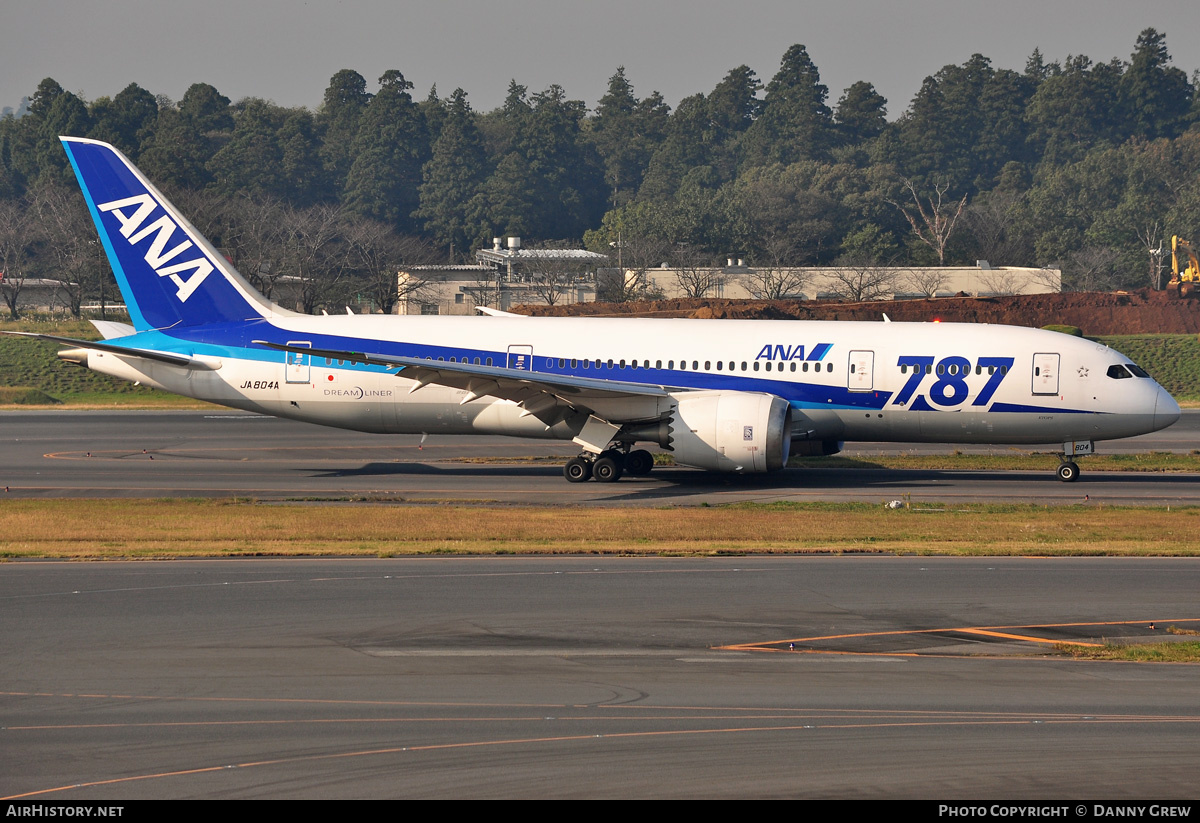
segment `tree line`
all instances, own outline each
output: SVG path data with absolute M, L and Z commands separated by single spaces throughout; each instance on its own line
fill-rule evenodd
M 1171 234 L 1200 235 L 1200 82 L 1172 65 L 1163 34 L 1148 28 L 1138 36 L 1130 59 L 1097 63 L 1082 54 L 1051 62 L 1035 50 L 1022 72 L 996 68 L 981 54 L 928 76 L 903 113 L 889 122 L 887 102 L 865 79 L 847 87 L 834 104 L 804 46 L 791 46 L 765 84 L 747 65 L 731 69 L 711 91 L 684 98 L 673 110 L 656 91 L 640 98 L 621 67 L 593 109 L 556 85 L 535 93 L 513 80 L 502 106 L 484 113 L 473 110 L 463 89 L 417 100 L 401 71 L 386 71 L 373 91 L 355 70 L 335 73 L 316 112 L 249 97 L 233 103 L 210 84 L 196 83 L 176 102 L 133 83 L 114 96 L 85 101 L 47 77 L 29 99 L 25 116 L 0 118 L 0 267 L 10 284 L 18 271 L 82 271 L 94 248 L 71 251 L 54 217 L 59 190 L 74 183 L 57 135 L 87 136 L 114 143 L 171 197 L 196 201 L 197 224 L 268 294 L 274 277 L 330 268 L 355 288 L 401 263 L 460 261 L 495 235 L 520 235 L 537 244 L 582 243 L 633 269 L 668 264 L 697 271 L 727 257 L 740 257 L 764 273 L 798 265 L 893 263 L 897 265 L 962 264 L 985 258 L 995 265 L 1061 265 L 1067 288 L 1106 288 L 1162 284 L 1162 254 Z M 318 309 L 341 294 L 315 286 L 304 307 Z M 371 251 L 353 237 L 374 236 Z M 617 299 L 637 296 L 617 287 Z

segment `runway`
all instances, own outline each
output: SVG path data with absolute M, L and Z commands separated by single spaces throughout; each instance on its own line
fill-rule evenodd
M 71 563 L 11 563 L 0 566 L 0 795 L 49 803 L 146 798 L 566 797 L 835 797 L 1165 799 L 1193 796 L 1200 716 L 1195 666 L 1083 662 L 1035 657 L 1053 640 L 1155 634 L 1147 624 L 1200 627 L 1193 560 L 1176 559 L 859 558 L 692 559 L 519 558 Z
M 249 496 L 266 499 L 329 497 L 388 497 L 408 500 L 581 505 L 690 505 L 753 501 L 883 501 L 908 496 L 912 500 L 1074 503 L 1083 499 L 1114 504 L 1200 505 L 1200 475 L 1089 472 L 1086 458 L 1082 458 L 1083 477 L 1076 484 L 1060 484 L 1050 472 L 1006 472 L 795 469 L 769 475 L 716 475 L 683 468 L 658 469 L 647 478 L 625 478 L 614 484 L 567 484 L 561 476 L 561 462 L 579 450 L 569 443 L 490 437 L 429 437 L 422 447 L 420 436 L 362 434 L 273 418 L 229 412 L 36 411 L 0 413 L 0 482 L 9 497 L 208 497 Z M 1200 412 L 1188 411 L 1174 427 L 1142 437 L 1097 444 L 1101 452 L 1189 451 L 1200 446 Z M 845 455 L 948 452 L 954 445 L 849 443 Z M 957 447 L 964 451 L 1008 453 L 1011 447 Z

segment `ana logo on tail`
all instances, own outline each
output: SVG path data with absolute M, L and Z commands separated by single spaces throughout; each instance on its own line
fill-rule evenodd
M 142 229 L 142 226 L 158 206 L 149 193 L 134 196 L 97 205 L 99 211 L 112 213 L 121 224 L 120 233 L 133 245 L 154 236 L 144 254 L 145 262 L 161 277 L 168 277 L 177 287 L 176 297 L 184 303 L 215 269 L 203 255 L 188 261 L 167 265 L 182 253 L 194 247 L 193 241 L 187 239 L 168 250 L 171 239 L 178 226 L 165 214 Z M 187 279 L 182 276 L 185 272 L 193 272 Z

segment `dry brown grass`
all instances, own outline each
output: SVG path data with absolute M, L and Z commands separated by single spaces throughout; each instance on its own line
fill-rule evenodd
M 998 555 L 1200 555 L 1200 510 L 1013 506 L 964 506 L 949 510 L 890 509 L 862 504 L 755 504 L 677 509 L 548 508 L 492 506 L 367 504 L 306 502 L 285 505 L 233 500 L 9 500 L 0 505 L 0 557 L 117 558 L 160 558 L 181 556 L 491 554 L 717 555 L 722 554 L 830 553 Z

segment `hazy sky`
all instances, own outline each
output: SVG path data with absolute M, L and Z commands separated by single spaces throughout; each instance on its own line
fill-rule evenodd
M 489 2 L 482 0 L 191 0 L 103 0 L 0 0 L 0 106 L 15 106 L 47 76 L 88 99 L 117 93 L 131 81 L 177 100 L 192 82 L 209 82 L 231 99 L 259 95 L 282 105 L 316 107 L 333 73 L 351 67 L 367 78 L 371 92 L 383 71 L 396 67 L 415 85 L 414 95 L 422 99 L 434 82 L 443 97 L 461 85 L 476 110 L 491 110 L 503 100 L 510 77 L 536 92 L 555 82 L 593 108 L 616 67 L 623 64 L 639 98 L 657 88 L 672 107 L 689 94 L 710 91 L 729 69 L 745 63 L 766 83 L 790 44 L 804 43 L 829 89 L 832 106 L 851 83 L 867 79 L 887 98 L 891 119 L 903 112 L 925 76 L 978 52 L 990 58 L 994 67 L 1021 70 L 1035 46 L 1050 60 L 1083 53 L 1096 61 L 1130 57 L 1138 32 L 1150 26 L 1166 34 L 1174 65 L 1191 74 L 1200 67 L 1200 2 L 1196 0 L 893 0 L 743 0 L 723 3 L 688 0 L 513 0 Z

